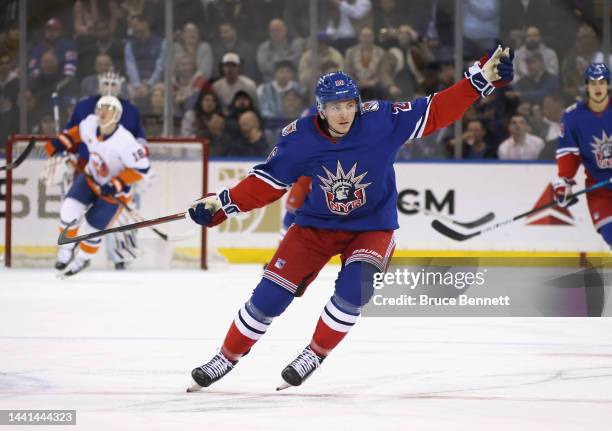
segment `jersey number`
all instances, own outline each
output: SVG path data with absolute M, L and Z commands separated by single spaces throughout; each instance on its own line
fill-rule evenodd
M 411 103 L 409 102 L 396 102 L 392 104 L 392 114 L 397 114 L 400 112 L 398 111 L 406 112 L 411 110 Z
M 132 153 L 135 162 L 136 162 L 146 157 L 145 151 L 143 149 L 139 149 L 138 151 Z

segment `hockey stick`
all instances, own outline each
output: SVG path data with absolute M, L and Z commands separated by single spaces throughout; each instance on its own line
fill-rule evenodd
M 136 210 L 132 208 L 126 203 L 116 197 L 112 195 L 107 196 L 124 208 L 129 214 L 132 217 L 139 222 L 144 221 L 144 217 L 141 216 Z M 99 187 L 100 186 L 91 175 L 87 173 L 84 169 L 72 160 L 69 160 L 66 162 L 72 164 L 75 169 L 82 174 L 94 184 Z M 156 229 L 152 228 L 153 231 L 161 238 L 165 241 L 168 241 L 168 236 L 167 234 Z
M 457 241 L 464 241 L 487 232 L 491 231 L 511 223 L 522 218 L 524 218 L 543 210 L 557 205 L 556 200 L 515 216 L 513 218 L 502 221 L 480 230 L 469 234 L 463 234 L 450 228 L 437 220 L 432 221 L 431 226 L 441 234 Z M 610 179 L 599 182 L 581 190 L 567 197 L 568 202 L 580 195 L 603 187 L 612 183 L 612 178 Z
M 424 209 L 414 208 L 426 215 L 442 219 L 449 223 L 452 223 L 465 228 L 472 229 L 480 226 L 485 224 L 489 222 L 495 218 L 495 215 L 492 211 L 479 218 L 475 220 L 467 222 L 461 222 L 443 214 L 433 212 Z
M 29 155 L 33 149 L 36 143 L 35 138 L 31 138 L 23 152 L 12 162 L 3 166 L 0 166 L 0 171 L 5 171 L 12 170 L 18 167 Z
M 186 212 L 184 212 L 153 219 L 140 221 L 132 224 L 120 226 L 113 228 L 102 230 L 79 236 L 73 237 L 67 237 L 67 232 L 77 223 L 77 219 L 71 221 L 61 233 L 58 239 L 58 245 L 68 244 L 78 242 L 89 239 L 100 237 L 110 233 L 114 233 L 154 226 L 155 225 L 169 222 L 181 219 L 185 219 Z

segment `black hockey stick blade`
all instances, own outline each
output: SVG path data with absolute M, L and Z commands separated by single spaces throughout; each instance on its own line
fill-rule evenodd
M 431 223 L 431 227 L 443 235 L 448 237 L 457 241 L 464 241 L 474 237 L 482 233 L 479 231 L 469 234 L 463 234 L 452 229 L 437 220 L 433 220 Z
M 83 235 L 72 237 L 67 237 L 67 233 L 71 227 L 72 227 L 77 223 L 76 219 L 69 223 L 61 233 L 58 239 L 58 245 L 62 245 L 79 242 L 88 239 L 97 238 L 112 233 L 138 229 L 169 222 L 185 218 L 185 212 L 184 212 L 153 219 L 140 221 L 135 223 L 102 230 Z
M 479 235 L 512 223 L 517 220 L 524 218 L 541 211 L 557 205 L 556 200 L 519 214 L 509 219 L 499 222 L 475 232 L 468 234 L 463 234 L 454 230 L 437 220 L 432 221 L 431 226 L 441 234 L 457 241 L 464 241 Z M 612 178 L 601 181 L 572 194 L 567 198 L 570 202 L 578 196 L 589 192 L 612 184 Z
M 36 143 L 35 139 L 31 138 L 23 152 L 11 163 L 0 167 L 0 171 L 16 169 L 29 155 L 33 149 Z
M 476 220 L 469 222 L 461 222 L 454 220 L 453 223 L 455 224 L 469 229 L 478 227 L 491 221 L 495 218 L 495 214 L 493 212 L 489 212 L 480 218 Z

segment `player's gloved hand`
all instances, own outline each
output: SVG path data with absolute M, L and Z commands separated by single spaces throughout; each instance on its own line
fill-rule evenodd
M 578 202 L 578 199 L 574 197 L 570 200 L 567 200 L 572 193 L 572 186 L 577 183 L 572 179 L 560 177 L 553 181 L 552 185 L 553 187 L 555 200 L 558 205 L 562 207 L 567 207 L 572 205 Z
M 110 181 L 104 184 L 99 187 L 100 194 L 113 196 L 118 193 L 123 189 L 124 185 L 122 181 L 118 177 L 113 177 Z
M 187 212 L 186 218 L 191 220 L 197 224 L 203 226 L 212 227 L 217 225 L 224 221 L 227 217 L 226 211 L 231 210 L 231 208 L 236 206 L 231 204 L 228 190 L 223 190 L 220 194 L 210 193 L 206 195 L 206 196 L 194 202 Z M 229 205 L 223 205 L 223 201 L 224 197 L 227 200 Z
M 73 145 L 71 138 L 65 134 L 59 134 L 56 138 L 49 140 L 45 146 L 46 151 L 50 157 L 58 154 L 62 154 L 72 149 Z
M 501 45 L 498 45 L 496 49 L 488 52 L 477 62 L 466 71 L 464 75 L 470 82 L 475 89 L 484 97 L 490 95 L 494 89 L 507 85 L 513 80 L 514 76 L 513 66 L 514 52 L 511 48 L 502 49 Z

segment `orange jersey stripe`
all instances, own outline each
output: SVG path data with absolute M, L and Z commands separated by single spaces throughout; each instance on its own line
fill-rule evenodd
M 129 185 L 141 180 L 143 176 L 140 172 L 135 169 L 131 168 L 126 168 L 118 174 L 118 177 L 124 184 Z

